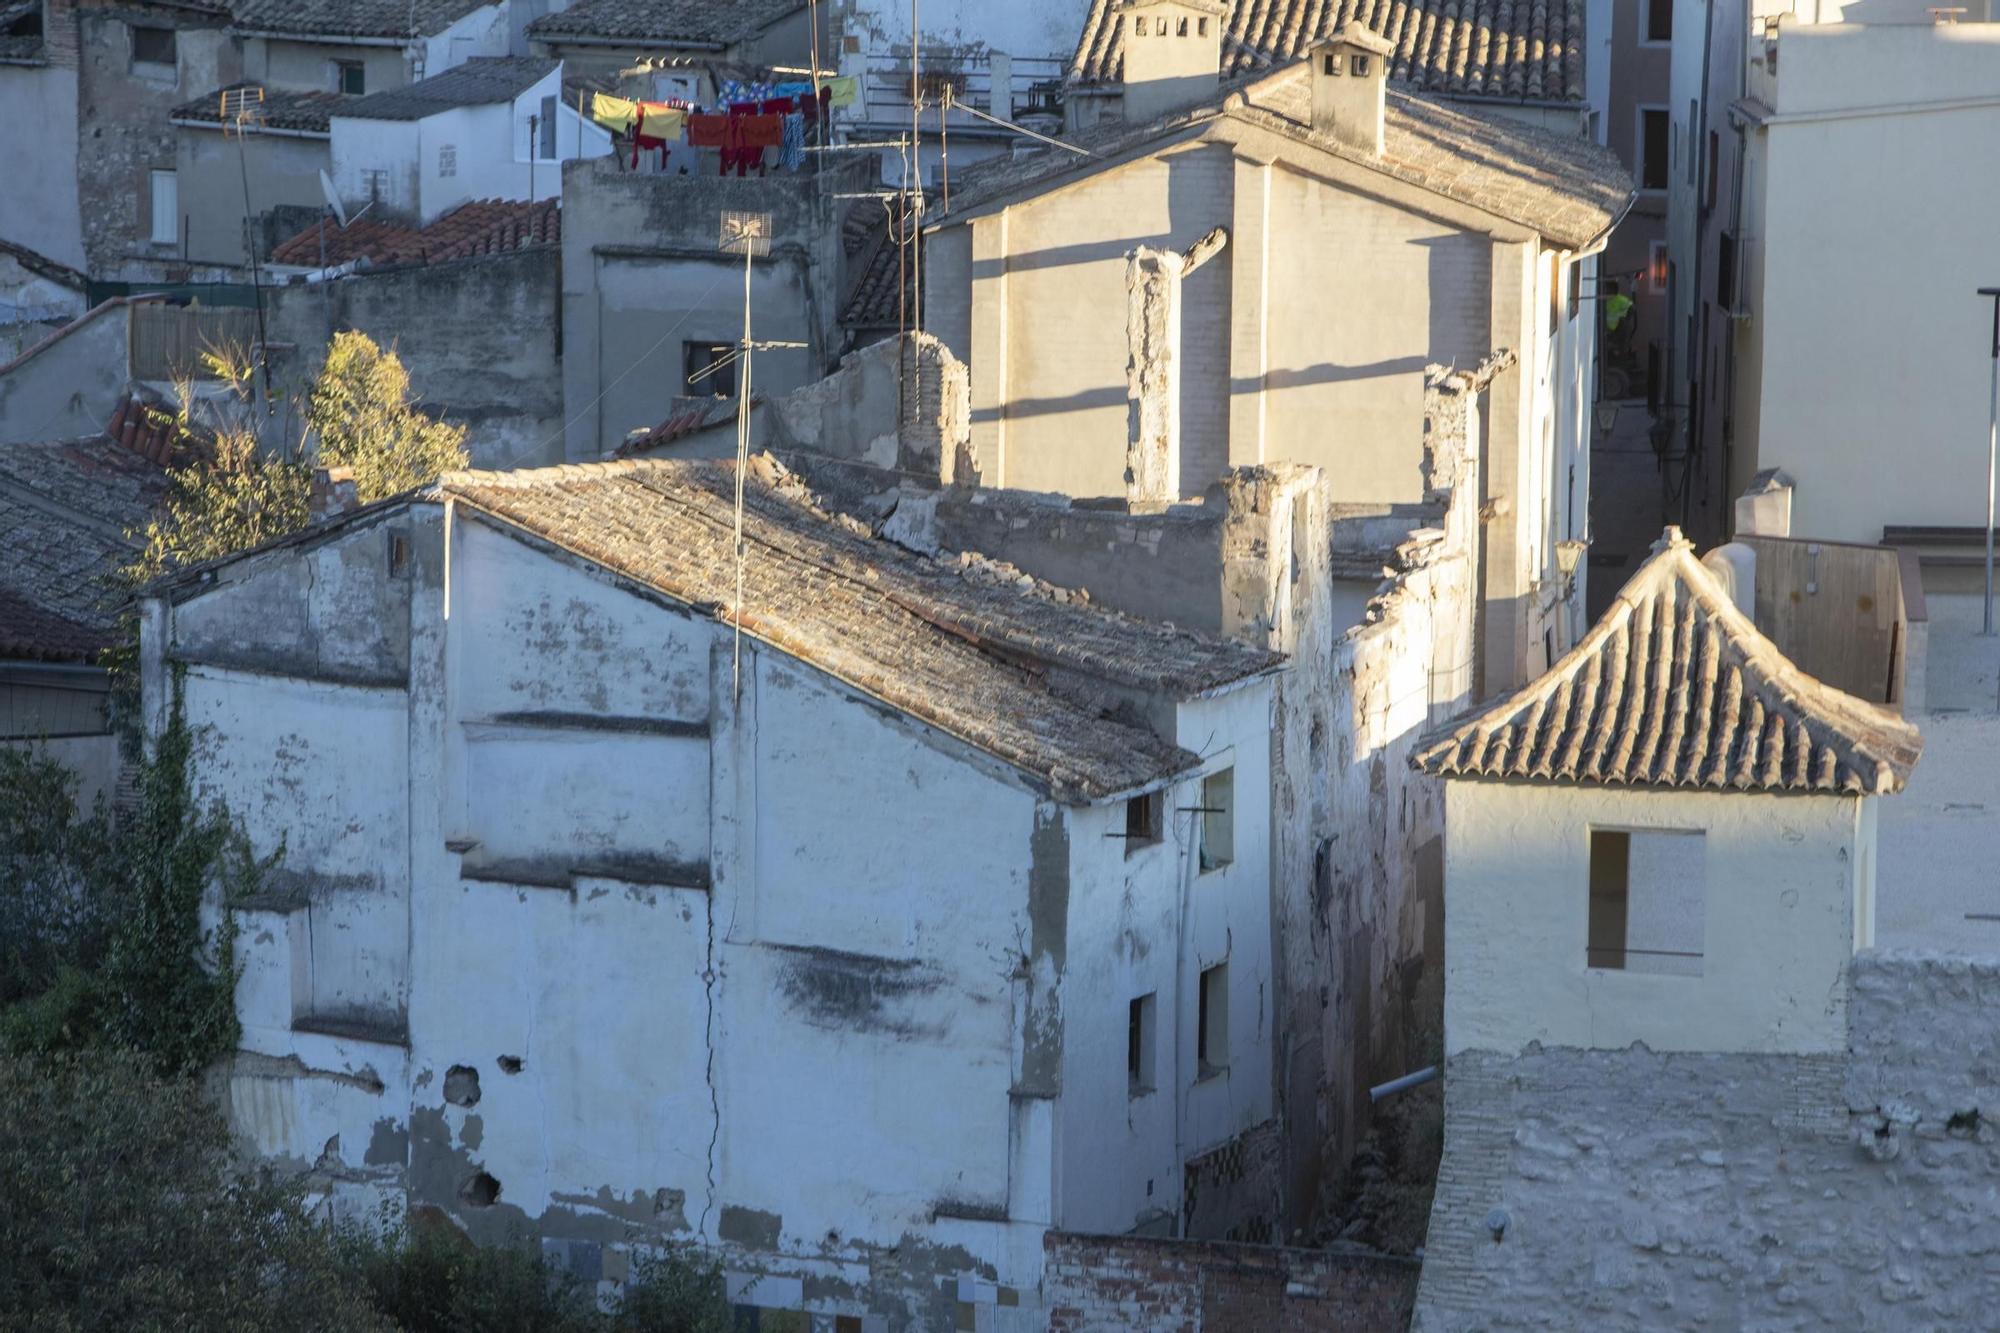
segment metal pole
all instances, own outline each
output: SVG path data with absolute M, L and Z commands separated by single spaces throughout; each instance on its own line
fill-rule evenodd
M 1991 348 L 1992 367 L 1989 397 L 1989 440 L 1985 537 L 1985 589 L 1983 635 L 1991 637 L 1994 633 L 1995 585 L 1994 581 L 1995 565 L 1994 537 L 1996 466 L 2000 464 L 2000 288 L 1982 288 L 1980 294 L 1994 301 L 1994 318 Z

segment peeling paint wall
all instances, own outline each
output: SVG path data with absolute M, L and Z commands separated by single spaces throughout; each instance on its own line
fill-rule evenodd
M 869 1318 L 880 1329 L 1040 1328 L 1044 1231 L 1117 1198 L 1121 1227 L 1146 1208 L 1145 1176 L 1177 1208 L 1179 1162 L 1272 1115 L 1268 870 L 1262 858 L 1271 692 L 1263 680 L 1179 708 L 1175 739 L 1240 772 L 1236 861 L 1194 876 L 1186 845 L 1126 859 L 1122 803 L 1081 811 L 1043 801 L 1017 774 L 754 641 L 744 643 L 739 697 L 731 636 L 711 620 L 455 508 L 409 503 L 241 561 L 148 611 L 147 702 L 157 717 L 167 658 L 185 662 L 190 718 L 212 729 L 200 780 L 244 815 L 260 850 L 286 843 L 285 871 L 260 899 L 240 905 L 244 1050 L 221 1078 L 234 1125 L 257 1153 L 306 1174 L 348 1214 L 390 1197 L 486 1240 L 529 1234 L 580 1276 L 615 1284 L 634 1247 L 687 1238 L 718 1253 L 739 1302 Z M 1230 1068 L 1199 1083 L 1184 1070 L 1183 1112 L 1128 1129 L 1123 1061 L 1132 968 L 1151 958 L 1162 1012 L 1191 1063 L 1198 969 L 1224 957 L 1231 963 Z M 389 530 L 407 536 L 400 565 L 387 564 Z M 1200 783 L 1182 782 L 1169 797 L 1194 805 Z

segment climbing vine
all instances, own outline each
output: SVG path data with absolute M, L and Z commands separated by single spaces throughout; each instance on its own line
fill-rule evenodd
M 34 750 L 0 750 L 0 950 L 5 976 L 0 992 L 0 1048 L 36 1054 L 112 1045 L 137 1052 L 162 1074 L 193 1074 L 236 1047 L 234 923 L 226 911 L 212 927 L 203 922 L 203 901 L 218 882 L 225 900 L 254 890 L 275 859 L 260 861 L 225 807 L 198 799 L 190 775 L 196 742 L 175 680 L 167 725 L 136 764 L 136 802 L 119 818 L 101 798 L 86 812 L 77 804 L 75 778 L 53 758 Z

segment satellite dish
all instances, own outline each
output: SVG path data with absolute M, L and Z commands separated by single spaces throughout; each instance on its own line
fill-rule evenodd
M 349 222 L 334 185 L 327 171 L 322 167 L 318 173 L 320 184 L 325 202 L 344 231 Z

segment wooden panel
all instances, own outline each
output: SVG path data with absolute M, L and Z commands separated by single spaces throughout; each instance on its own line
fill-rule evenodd
M 234 307 L 205 307 L 195 304 L 183 306 L 148 301 L 131 307 L 131 373 L 136 380 L 171 381 L 185 377 L 199 379 L 211 378 L 200 361 L 202 351 L 227 347 L 246 353 L 256 341 L 256 316 L 253 310 Z
M 108 733 L 105 689 L 0 683 L 0 739 L 39 739 Z
M 1858 697 L 1879 703 L 1891 703 L 1898 657 L 1902 644 L 1900 577 L 1896 553 L 1888 548 L 1773 538 L 1743 538 L 1757 554 L 1754 618 L 1760 630 L 1802 669 L 1821 680 Z

